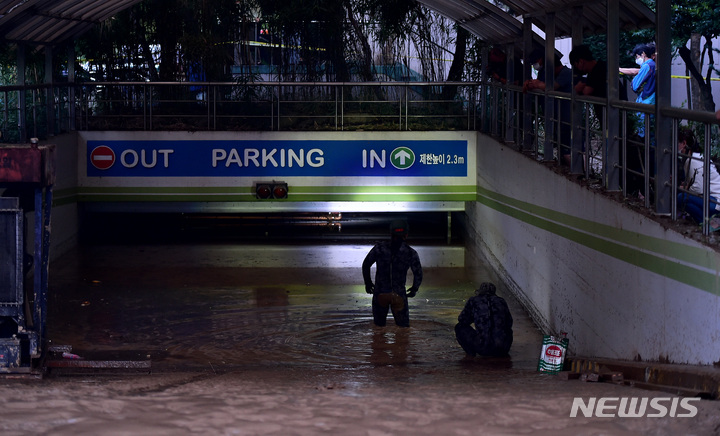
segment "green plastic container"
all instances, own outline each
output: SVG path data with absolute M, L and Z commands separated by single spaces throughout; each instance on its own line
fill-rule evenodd
M 567 337 L 561 338 L 549 335 L 544 335 L 542 345 L 542 347 L 538 364 L 538 371 L 545 373 L 556 374 L 562 371 L 568 346 L 569 341 Z

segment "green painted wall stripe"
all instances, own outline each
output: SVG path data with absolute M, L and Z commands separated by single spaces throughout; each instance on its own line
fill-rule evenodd
M 680 264 L 672 259 L 668 259 L 642 251 L 638 248 L 632 247 L 630 243 L 642 240 L 635 232 L 623 231 L 628 234 L 634 234 L 635 238 L 617 240 L 627 245 L 611 241 L 599 236 L 608 226 L 593 223 L 595 227 L 589 226 L 585 228 L 572 228 L 567 224 L 578 219 L 555 211 L 545 216 L 535 210 L 543 210 L 546 214 L 550 210 L 515 200 L 507 203 L 498 199 L 507 197 L 494 193 L 494 199 L 484 195 L 478 195 L 478 202 L 502 213 L 592 249 L 628 263 L 655 273 L 706 291 L 716 295 L 720 295 L 720 276 L 689 266 Z M 559 221 L 549 216 L 565 218 Z M 668 244 L 675 245 L 680 245 L 669 241 L 663 241 Z M 586 224 L 592 222 L 580 219 Z
M 397 201 L 401 202 L 416 201 L 475 201 L 475 194 L 454 194 L 450 193 L 424 194 L 417 193 L 396 195 L 376 193 L 362 194 L 346 194 L 342 196 L 320 193 L 316 194 L 291 194 L 289 199 L 277 200 L 257 200 L 253 194 L 237 194 L 233 195 L 219 194 L 214 195 L 202 194 L 197 195 L 187 194 L 168 195 L 154 194 L 144 195 L 140 194 L 94 195 L 78 194 L 77 201 L 85 202 L 250 202 L 265 201 L 285 202 L 352 201 Z
M 374 186 L 296 186 L 290 185 L 290 193 L 319 194 L 357 194 L 380 193 L 392 194 L 441 193 L 470 193 L 474 196 L 477 191 L 475 186 L 469 185 L 386 186 L 382 185 Z M 250 194 L 254 193 L 253 187 L 231 187 L 82 187 L 77 190 L 82 194 Z
M 58 206 L 78 202 L 257 202 L 252 187 L 82 187 L 55 191 L 53 197 L 53 205 Z M 284 201 L 301 202 L 350 201 L 476 201 L 475 185 L 434 186 L 332 186 L 326 187 L 304 186 L 291 186 L 289 200 L 261 200 L 279 202 Z
M 254 193 L 252 187 L 81 187 L 77 190 L 81 195 L 84 194 L 176 194 L 247 194 Z
M 290 186 L 289 200 L 262 200 L 269 201 L 317 202 L 323 201 L 476 201 L 476 190 L 474 185 L 432 185 L 424 186 Z M 257 201 L 252 187 L 83 187 L 78 190 L 77 201 L 98 202 L 243 202 Z
M 57 207 L 75 203 L 78 201 L 77 194 L 77 188 L 65 188 L 63 189 L 53 189 L 52 202 L 53 207 Z
M 77 202 L 77 197 L 75 196 L 67 196 L 58 198 L 53 196 L 53 200 L 52 203 L 53 207 L 58 207 L 70 204 L 73 204 Z
M 577 217 L 522 201 L 493 192 L 478 186 L 478 196 L 483 195 L 514 207 L 561 224 L 601 236 L 608 239 L 622 242 L 628 245 L 632 245 L 649 251 L 708 269 L 717 270 L 719 265 L 720 257 L 717 253 L 697 247 L 650 236 Z
M 352 194 L 373 192 L 384 193 L 415 193 L 419 192 L 426 193 L 476 193 L 476 187 L 472 185 L 424 185 L 422 186 L 297 186 L 290 186 L 291 192 L 306 193 L 317 193 Z

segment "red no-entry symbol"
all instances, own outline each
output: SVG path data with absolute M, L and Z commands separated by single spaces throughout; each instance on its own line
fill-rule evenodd
M 114 164 L 115 160 L 115 154 L 112 149 L 107 146 L 102 145 L 97 147 L 91 152 L 90 156 L 90 160 L 93 166 L 101 170 L 105 170 L 109 168 Z

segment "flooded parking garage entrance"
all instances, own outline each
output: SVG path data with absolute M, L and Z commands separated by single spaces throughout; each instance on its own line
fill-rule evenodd
M 369 365 L 439 365 L 462 358 L 463 353 L 455 341 L 453 327 L 467 297 L 471 296 L 478 280 L 492 280 L 488 271 L 475 279 L 462 266 L 464 253 L 461 247 L 416 247 L 425 265 L 425 279 L 418 295 L 410 300 L 411 329 L 373 327 L 370 306 L 371 296 L 366 294 L 359 265 L 371 246 L 350 245 L 281 246 L 275 245 L 231 245 L 86 246 L 73 262 L 71 254 L 59 262 L 64 268 L 53 273 L 53 296 L 49 318 L 50 336 L 55 343 L 71 344 L 75 350 L 134 350 L 151 355 L 154 369 L 227 368 L 250 366 L 324 366 L 330 368 Z M 519 305 L 513 305 L 516 321 L 515 357 L 501 362 L 503 366 L 530 369 L 536 364 L 540 335 Z
M 461 245 L 412 239 L 408 241 L 418 250 L 426 276 L 417 296 L 410 300 L 411 328 L 374 327 L 359 265 L 372 244 L 355 240 L 297 243 L 243 240 L 198 242 L 195 238 L 124 240 L 119 238 L 83 245 L 53 262 L 51 269 L 48 335 L 55 345 L 72 345 L 74 353 L 86 358 L 114 355 L 151 360 L 151 372 L 55 372 L 40 380 L 0 381 L 0 430 L 5 434 L 256 434 L 441 434 L 717 434 L 717 402 L 702 401 L 694 418 L 637 418 L 569 417 L 574 398 L 631 397 L 665 398 L 670 395 L 611 384 L 565 381 L 536 371 L 542 336 L 518 302 L 500 286 L 499 293 L 507 299 L 514 318 L 514 343 L 508 358 L 467 358 L 455 340 L 452 329 L 467 298 L 482 281 L 501 282 L 484 265 L 471 265 Z
M 410 301 L 411 329 L 374 327 L 371 314 L 371 296 L 365 293 L 360 265 L 375 241 L 389 238 L 386 217 L 357 217 L 331 218 L 323 227 L 320 217 L 294 215 L 286 217 L 195 217 L 154 227 L 156 232 L 138 239 L 137 227 L 126 221 L 119 235 L 100 237 L 96 230 L 92 238 L 100 243 L 88 243 L 53 263 L 49 326 L 50 336 L 56 344 L 71 344 L 75 350 L 101 351 L 120 350 L 151 356 L 153 369 L 226 369 L 249 366 L 322 366 L 330 368 L 369 365 L 435 365 L 464 356 L 455 340 L 453 328 L 466 300 L 482 281 L 499 282 L 485 267 L 466 268 L 464 247 L 447 235 L 442 216 L 412 216 L 409 243 L 417 249 L 425 272 L 420 292 Z M 516 334 L 514 358 L 502 362 L 502 366 L 532 369 L 536 364 L 540 334 L 518 304 L 512 300 Z

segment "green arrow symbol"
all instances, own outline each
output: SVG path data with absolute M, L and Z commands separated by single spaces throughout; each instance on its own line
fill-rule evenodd
M 391 157 L 390 159 L 393 166 L 398 169 L 402 170 L 410 168 L 414 164 L 415 158 L 414 152 L 410 148 L 406 147 L 398 147 L 391 152 Z

